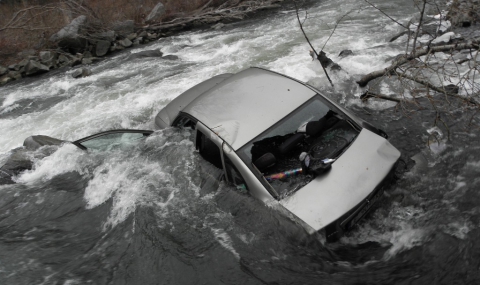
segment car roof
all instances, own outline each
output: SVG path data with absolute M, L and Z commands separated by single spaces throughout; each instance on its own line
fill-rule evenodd
M 260 68 L 250 68 L 233 75 L 199 96 L 184 108 L 183 112 L 190 114 L 216 133 L 236 151 L 241 147 L 256 137 L 317 94 L 314 90 L 299 82 L 286 76 Z

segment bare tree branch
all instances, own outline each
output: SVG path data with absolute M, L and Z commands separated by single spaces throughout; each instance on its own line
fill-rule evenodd
M 397 73 L 397 76 L 416 82 L 425 86 L 428 88 L 433 90 L 439 93 L 445 94 L 445 95 L 459 99 L 477 107 L 480 106 L 480 103 L 473 100 L 473 99 L 456 94 L 447 92 L 444 86 L 440 87 L 435 86 L 429 82 L 425 80 L 420 79 L 417 77 L 410 76 L 406 74 L 402 73 Z
M 479 43 L 463 43 L 461 44 L 455 44 L 439 46 L 432 47 L 428 47 L 417 52 L 413 55 L 404 56 L 404 57 L 396 61 L 390 66 L 384 69 L 375 71 L 368 74 L 364 76 L 359 80 L 358 79 L 357 84 L 362 87 L 366 86 L 371 80 L 387 75 L 393 75 L 394 70 L 400 66 L 408 62 L 413 59 L 418 58 L 429 53 L 442 52 L 450 51 L 454 50 L 473 49 L 479 49 Z
M 415 35 L 413 42 L 412 49 L 412 56 L 415 57 L 416 49 L 416 45 L 417 39 L 419 35 L 421 25 L 423 21 L 424 14 L 425 12 L 426 0 L 423 0 L 423 4 L 422 9 L 420 13 L 420 16 L 419 23 L 418 23 Z
M 321 63 L 319 58 L 319 54 L 315 49 L 311 43 L 303 28 L 302 22 L 300 21 L 299 12 L 299 10 L 296 1 L 294 1 L 294 5 L 295 5 L 297 19 L 301 30 L 306 40 L 314 53 L 316 58 L 318 59 L 323 70 L 326 76 L 332 87 L 334 86 L 332 81 L 329 76 L 325 68 Z

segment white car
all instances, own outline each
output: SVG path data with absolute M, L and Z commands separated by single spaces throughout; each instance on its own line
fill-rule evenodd
M 235 74 L 218 75 L 193 87 L 180 95 L 159 112 L 154 123 L 159 130 L 171 126 L 195 129 L 196 136 L 196 146 L 203 158 L 224 171 L 226 180 L 242 191 L 270 205 L 276 205 L 311 232 L 325 229 L 327 240 L 335 240 L 345 231 L 353 227 L 370 209 L 373 204 L 383 193 L 383 187 L 391 176 L 395 166 L 400 157 L 400 152 L 388 142 L 386 134 L 350 113 L 312 87 L 292 78 L 260 68 L 250 68 Z

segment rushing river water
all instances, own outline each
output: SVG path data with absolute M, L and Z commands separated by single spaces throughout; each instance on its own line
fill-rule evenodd
M 308 52 L 309 48 L 299 30 L 294 10 L 288 6 L 251 20 L 228 25 L 224 29 L 190 32 L 160 40 L 147 46 L 138 47 L 130 52 L 161 48 L 164 53 L 178 56 L 179 60 L 145 59 L 127 60 L 128 53 L 119 54 L 91 66 L 92 76 L 75 80 L 70 76 L 73 70 L 59 71 L 0 88 L 0 165 L 6 161 L 12 149 L 20 146 L 25 138 L 36 133 L 66 140 L 74 140 L 101 131 L 119 128 L 152 129 L 155 114 L 170 101 L 191 86 L 220 73 L 236 72 L 251 66 L 260 66 L 306 81 L 329 94 L 362 117 L 389 133 L 393 144 L 402 151 L 408 169 L 385 194 L 375 211 L 337 243 L 326 244 L 322 235 L 310 236 L 276 211 L 249 197 L 239 194 L 226 185 L 205 180 L 202 173 L 213 171 L 198 157 L 188 131 L 169 129 L 155 132 L 144 143 L 121 152 L 87 153 L 68 145 L 42 150 L 53 154 L 47 157 L 40 152 L 30 152 L 35 168 L 16 177 L 17 184 L 0 186 L 0 284 L 428 284 L 478 284 L 480 279 L 480 155 L 477 131 L 464 129 L 467 119 L 457 111 L 450 125 L 454 132 L 449 142 L 441 129 L 432 128 L 435 113 L 431 110 L 416 108 L 414 113 L 403 112 L 390 102 L 378 102 L 365 105 L 357 98 L 362 91 L 352 82 L 360 75 L 387 66 L 385 60 L 403 51 L 402 43 L 387 44 L 387 39 L 397 32 L 397 26 L 374 9 L 357 9 L 366 4 L 357 0 L 311 1 L 306 29 L 315 46 L 321 47 L 329 36 L 336 20 L 350 10 L 354 10 L 339 26 L 325 48 L 328 55 L 344 68 L 344 72 L 331 75 L 336 88 L 332 91 L 317 62 L 312 62 Z M 380 4 L 391 16 L 401 21 L 408 21 L 416 13 L 411 2 L 387 0 Z M 344 49 L 354 50 L 354 56 L 340 58 L 337 54 Z M 438 133 L 440 138 L 428 147 L 429 133 Z M 423 163 L 413 164 L 409 157 L 417 155 Z

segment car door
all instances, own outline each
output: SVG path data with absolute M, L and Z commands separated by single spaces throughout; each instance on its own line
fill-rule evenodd
M 145 139 L 148 136 L 153 133 L 153 131 L 147 130 L 119 129 L 117 130 L 112 130 L 99 133 L 83 138 L 73 142 L 72 143 L 81 149 L 86 150 L 102 151 L 106 151 L 129 146 L 134 145 Z

